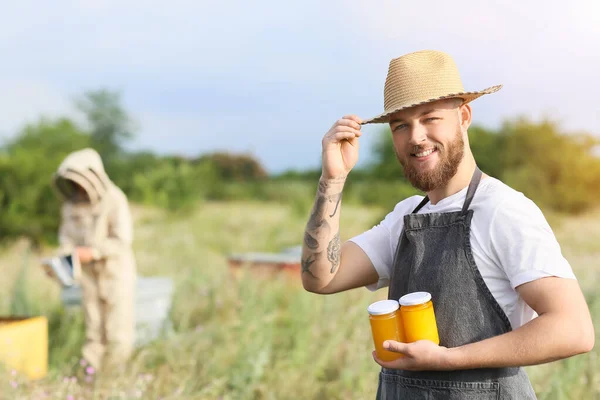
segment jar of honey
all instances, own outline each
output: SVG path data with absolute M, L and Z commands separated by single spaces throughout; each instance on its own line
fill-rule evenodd
M 404 295 L 399 299 L 400 309 L 400 313 L 404 329 L 405 338 L 407 343 L 411 343 L 420 340 L 429 340 L 439 345 L 439 338 L 433 304 L 431 300 L 431 294 L 427 292 L 415 292 Z
M 395 300 L 382 300 L 371 304 L 368 308 L 369 317 L 376 354 L 379 359 L 383 361 L 392 361 L 402 356 L 401 354 L 389 351 L 383 348 L 383 344 L 385 340 L 392 340 L 404 342 L 404 334 L 402 325 L 402 321 L 399 314 L 399 303 Z

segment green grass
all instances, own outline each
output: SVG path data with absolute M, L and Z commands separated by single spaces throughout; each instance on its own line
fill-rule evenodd
M 44 276 L 24 242 L 3 250 L 0 265 L 5 274 L 1 284 L 0 311 L 8 315 L 16 300 L 33 313 L 47 315 L 50 320 L 50 372 L 47 378 L 33 383 L 8 371 L 0 371 L 0 399 L 42 399 L 44 393 L 53 399 L 80 398 L 93 399 L 367 399 L 375 396 L 379 367 L 371 359 L 372 343 L 366 308 L 373 301 L 386 296 L 385 291 L 370 293 L 365 289 L 329 296 L 319 296 L 305 292 L 298 281 L 283 278 L 261 279 L 248 275 L 233 280 L 228 269 L 226 255 L 233 252 L 258 251 L 275 251 L 300 244 L 310 205 L 302 212 L 302 204 L 293 202 L 288 204 L 243 202 L 239 203 L 205 203 L 192 215 L 176 217 L 156 210 L 136 209 L 136 237 L 135 248 L 141 276 L 172 276 L 176 285 L 172 315 L 175 332 L 138 350 L 123 372 L 99 380 L 93 395 L 84 383 L 72 378 L 72 367 L 77 364 L 83 326 L 80 314 L 66 312 L 60 307 L 58 287 Z M 540 399 L 600 398 L 600 380 L 598 350 L 589 354 L 550 364 L 527 368 Z M 583 286 L 595 320 L 600 316 L 600 297 L 595 296 L 600 270 L 597 261 L 600 254 L 600 213 L 559 220 L 557 235 Z M 344 206 L 342 213 L 343 240 L 369 228 L 383 214 L 383 210 Z M 27 290 L 18 287 L 19 278 Z

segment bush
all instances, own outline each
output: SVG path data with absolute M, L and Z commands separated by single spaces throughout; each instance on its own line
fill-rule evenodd
M 26 126 L 16 138 L 6 144 L 0 156 L 0 212 L 3 216 L 0 220 L 0 239 L 24 236 L 31 238 L 37 246 L 43 241 L 54 241 L 58 229 L 59 201 L 50 184 L 52 175 L 67 154 L 73 151 L 87 146 L 89 138 L 71 121 L 64 119 L 53 121 L 43 119 L 36 123 Z
M 522 192 L 541 205 L 556 211 L 570 213 L 580 213 L 596 205 L 600 192 L 600 159 L 592 154 L 593 149 L 600 141 L 588 135 L 562 135 L 557 124 L 547 121 L 537 124 L 525 119 L 520 119 L 505 124 L 502 131 L 504 146 L 501 150 L 502 177 L 507 184 Z

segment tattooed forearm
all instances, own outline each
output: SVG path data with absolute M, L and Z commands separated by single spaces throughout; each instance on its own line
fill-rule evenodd
M 340 263 L 340 256 L 341 250 L 340 237 L 339 231 L 329 243 L 327 251 L 327 257 L 331 264 L 331 268 L 330 272 L 333 274 L 336 270 Z
M 320 179 L 314 205 L 311 211 L 309 219 L 305 229 L 301 262 L 302 276 L 305 287 L 314 288 L 324 287 L 332 278 L 339 268 L 341 256 L 341 248 L 339 232 L 339 222 L 341 206 L 342 193 L 345 177 L 340 177 L 329 179 Z M 331 271 L 331 275 L 325 271 Z
M 311 254 L 306 258 L 301 260 L 302 275 L 306 272 L 312 276 L 314 278 L 316 278 L 314 274 L 310 271 L 310 266 L 315 262 L 316 258 L 316 254 Z

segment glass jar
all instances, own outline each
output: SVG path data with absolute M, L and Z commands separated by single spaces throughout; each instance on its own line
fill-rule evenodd
M 383 348 L 383 344 L 385 340 L 392 340 L 404 342 L 404 334 L 402 326 L 402 321 L 399 314 L 399 303 L 395 300 L 382 300 L 371 304 L 368 308 L 369 317 L 376 354 L 379 359 L 383 361 L 392 361 L 402 356 L 401 354 L 389 351 Z
M 429 340 L 439 345 L 439 338 L 433 304 L 431 300 L 431 294 L 427 292 L 415 292 L 402 296 L 399 301 L 400 307 L 400 313 L 403 324 L 405 337 L 407 343 L 411 343 L 420 340 Z

